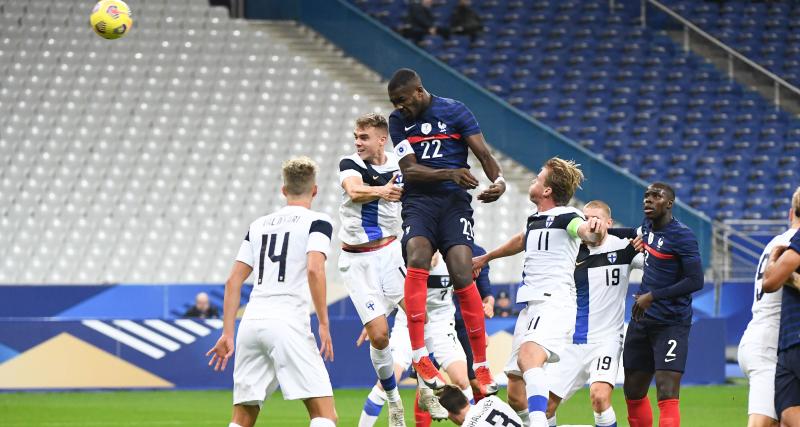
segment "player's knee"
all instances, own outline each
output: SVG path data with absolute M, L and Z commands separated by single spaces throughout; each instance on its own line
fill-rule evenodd
M 590 391 L 590 399 L 592 407 L 595 412 L 602 412 L 606 410 L 610 405 L 610 391 L 603 388 L 597 388 L 599 389 L 591 388 Z
M 673 399 L 677 399 L 679 394 L 678 388 L 674 382 L 670 381 L 664 381 L 656 385 L 657 393 L 657 398 L 660 402 L 660 400 Z
M 466 287 L 470 285 L 473 281 L 472 272 L 466 269 L 468 271 L 464 271 L 456 273 L 450 272 L 450 279 L 455 289 L 461 289 Z
M 407 255 L 407 262 L 409 268 L 413 268 L 429 270 L 430 268 L 432 254 L 430 254 L 430 251 L 424 250 L 419 250 L 415 251 L 409 251 Z
M 388 331 L 382 331 L 374 334 L 370 338 L 371 344 L 375 349 L 382 350 L 389 346 L 389 336 Z

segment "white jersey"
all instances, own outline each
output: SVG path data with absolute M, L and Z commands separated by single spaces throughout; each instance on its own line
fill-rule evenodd
M 338 236 L 343 243 L 350 245 L 358 245 L 390 236 L 400 236 L 402 221 L 400 215 L 401 203 L 378 199 L 365 203 L 354 203 L 342 187 L 341 195 L 340 218 L 342 223 Z M 382 186 L 389 182 L 394 174 L 399 174 L 399 167 L 396 155 L 391 152 L 386 152 L 387 160 L 384 165 L 368 165 L 356 154 L 341 158 L 339 166 L 339 176 L 340 184 L 348 177 L 360 177 L 365 185 L 372 186 Z
M 537 213 L 528 217 L 527 228 L 524 239 L 525 253 L 523 272 L 523 281 L 517 292 L 517 303 L 555 298 L 561 301 L 575 302 L 575 284 L 574 279 L 575 261 L 581 241 L 579 237 L 570 235 L 566 228 L 574 219 L 585 220 L 583 214 L 573 207 L 564 206 Z
M 488 396 L 470 408 L 467 413 L 462 426 L 467 427 L 523 427 L 523 422 L 512 408 L 505 402 L 496 396 Z
M 427 286 L 427 318 L 430 323 L 439 322 L 449 322 L 454 321 L 455 312 L 455 308 L 453 300 L 453 286 L 450 280 L 446 264 L 440 256 L 438 263 L 430 271 Z
M 762 289 L 763 275 L 771 252 L 775 246 L 788 246 L 792 237 L 798 230 L 792 228 L 773 238 L 763 250 L 756 273 L 754 281 L 754 300 L 751 308 L 753 316 L 744 333 L 741 342 L 749 342 L 762 344 L 768 347 L 777 348 L 781 309 L 782 289 L 772 293 L 765 293 Z
M 329 252 L 332 230 L 332 221 L 328 215 L 297 206 L 286 206 L 273 213 L 259 218 L 251 224 L 236 259 L 247 264 L 253 268 L 253 290 L 242 319 L 265 319 L 304 316 L 308 322 L 311 308 L 311 299 L 307 275 L 307 253 L 314 251 L 323 253 L 327 257 Z
M 577 309 L 575 330 L 573 336 L 573 344 L 581 344 L 605 342 L 615 337 L 619 338 L 623 337 L 625 300 L 629 282 L 630 271 L 635 268 L 642 269 L 643 255 L 635 250 L 628 240 L 608 234 L 602 245 L 593 248 L 582 243 L 578 253 L 574 274 L 576 289 L 576 297 Z

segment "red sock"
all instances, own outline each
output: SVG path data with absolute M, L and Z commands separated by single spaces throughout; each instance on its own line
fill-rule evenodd
M 626 400 L 628 412 L 628 419 L 630 427 L 652 427 L 653 421 L 652 409 L 650 405 L 649 399 L 646 395 L 644 398 L 637 400 Z
M 474 363 L 481 363 L 486 362 L 486 347 L 485 324 L 483 305 L 480 295 L 474 282 L 467 287 L 454 291 L 458 298 L 465 325 L 467 329 L 469 341 L 473 352 L 473 357 Z
M 477 389 L 473 388 L 474 401 L 476 404 L 482 400 L 485 396 L 481 393 L 479 389 L 475 390 Z
M 680 427 L 680 418 L 679 399 L 666 399 L 658 402 L 658 406 L 660 411 L 659 418 L 659 427 Z
M 408 268 L 404 286 L 404 297 L 408 322 L 409 333 L 412 349 L 417 350 L 425 346 L 424 327 L 426 314 L 427 282 L 429 274 L 427 270 L 415 268 Z
M 420 395 L 417 389 L 414 405 L 414 410 L 416 427 L 430 427 L 432 423 L 432 419 L 429 413 L 420 409 L 419 406 L 419 399 Z

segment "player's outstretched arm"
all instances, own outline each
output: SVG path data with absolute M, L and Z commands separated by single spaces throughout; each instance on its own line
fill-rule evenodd
M 592 217 L 587 220 L 576 218 L 571 221 L 567 228 L 569 233 L 580 237 L 583 241 L 595 243 L 600 242 L 605 238 L 607 231 L 607 224 L 596 217 Z
M 371 186 L 365 185 L 361 177 L 352 176 L 344 179 L 341 185 L 353 203 L 367 203 L 377 199 L 381 199 L 392 202 L 399 202 L 402 195 L 402 189 L 394 184 L 398 175 L 394 175 L 388 183 L 382 186 Z
M 318 330 L 320 342 L 320 353 L 324 360 L 328 360 L 332 361 L 334 356 L 332 342 L 329 327 L 329 322 L 326 298 L 326 282 L 325 263 L 326 257 L 324 253 L 315 251 L 310 251 L 307 255 L 307 274 L 309 286 L 313 304 L 319 321 L 319 326 Z
M 224 300 L 223 307 L 223 332 L 214 347 L 207 352 L 206 356 L 211 356 L 209 366 L 214 366 L 214 370 L 224 370 L 230 357 L 233 355 L 234 349 L 235 322 L 237 313 L 239 309 L 242 285 L 252 271 L 252 266 L 240 261 L 235 261 L 231 272 L 225 284 Z
M 491 152 L 486 144 L 485 139 L 482 133 L 479 133 L 467 136 L 466 135 L 465 140 L 473 153 L 480 162 L 487 177 L 492 183 L 489 187 L 476 197 L 484 203 L 489 203 L 497 200 L 505 192 L 506 188 L 505 180 L 503 179 L 501 167 Z
M 473 258 L 473 274 L 478 275 L 480 271 L 489 262 L 495 259 L 511 256 L 523 251 L 525 246 L 524 247 L 525 232 L 516 235 L 502 245 L 487 253 Z
M 800 254 L 794 250 L 787 250 L 788 246 L 776 246 L 772 251 L 763 277 L 762 288 L 765 292 L 770 293 L 778 291 L 785 284 L 793 278 L 793 272 L 800 267 Z

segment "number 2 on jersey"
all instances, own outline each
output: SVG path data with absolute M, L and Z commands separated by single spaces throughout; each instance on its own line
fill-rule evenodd
M 262 235 L 262 242 L 260 250 L 260 256 L 258 280 L 257 282 L 259 285 L 262 283 L 264 267 L 265 255 L 267 251 L 267 246 L 269 243 L 268 256 L 271 262 L 275 263 L 279 263 L 278 282 L 284 282 L 285 278 L 287 251 L 288 248 L 289 232 L 286 232 L 283 237 L 281 252 L 277 254 L 275 252 L 277 234 L 266 234 Z

